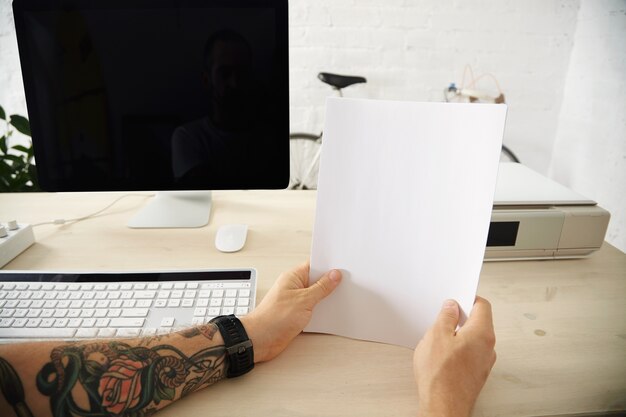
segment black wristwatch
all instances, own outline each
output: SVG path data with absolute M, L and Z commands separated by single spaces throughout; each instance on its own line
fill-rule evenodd
M 226 354 L 229 363 L 227 373 L 228 378 L 238 377 L 248 372 L 254 368 L 254 353 L 252 343 L 247 334 L 244 327 L 239 319 L 235 315 L 219 316 L 209 321 L 217 326 L 224 340 L 226 349 Z

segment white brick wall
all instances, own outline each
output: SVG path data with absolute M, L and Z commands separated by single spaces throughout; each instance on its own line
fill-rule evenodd
M 476 73 L 492 72 L 498 79 L 505 93 L 509 109 L 505 141 L 529 166 L 546 173 L 555 136 L 563 89 L 575 29 L 578 0 L 540 0 L 530 1 L 508 0 L 396 0 L 392 1 L 374 0 L 291 0 L 290 5 L 291 63 L 291 130 L 319 131 L 323 125 L 324 97 L 333 94 L 330 88 L 316 80 L 317 71 L 325 71 L 366 76 L 368 84 L 355 86 L 345 90 L 346 96 L 404 100 L 441 101 L 443 89 L 452 81 L 460 82 L 465 65 L 470 64 Z
M 626 75 L 626 0 L 583 0 L 578 20 L 578 24 L 566 84 L 556 143 L 554 149 L 551 170 L 553 178 L 594 199 L 611 212 L 612 216 L 606 240 L 626 252 L 626 83 L 624 79 Z

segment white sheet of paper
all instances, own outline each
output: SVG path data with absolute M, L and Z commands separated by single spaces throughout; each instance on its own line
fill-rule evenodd
M 395 344 L 413 348 L 433 323 L 445 299 L 455 299 L 460 303 L 463 323 L 473 304 L 484 254 L 492 207 L 506 113 L 506 105 L 443 103 L 427 103 L 345 99 L 328 99 L 318 185 L 316 214 L 311 255 L 311 282 L 330 269 L 340 269 L 344 273 L 341 285 L 316 307 L 311 321 L 305 331 L 328 333 L 366 340 Z

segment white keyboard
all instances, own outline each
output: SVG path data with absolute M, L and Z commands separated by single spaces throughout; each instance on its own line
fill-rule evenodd
M 167 333 L 177 329 L 207 322 L 216 316 L 233 314 L 243 317 L 255 307 L 256 273 L 254 269 L 200 271 L 134 273 L 65 273 L 0 271 L 0 343 L 32 340 L 55 339 L 112 338 L 146 336 Z

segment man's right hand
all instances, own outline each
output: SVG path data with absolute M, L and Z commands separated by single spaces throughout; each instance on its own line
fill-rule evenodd
M 495 337 L 492 319 L 491 306 L 487 300 L 477 297 L 471 313 L 463 327 L 456 331 L 460 314 L 458 303 L 452 300 L 446 301 L 435 323 L 416 347 L 414 358 L 414 373 L 418 387 L 419 401 L 419 417 L 441 416 L 468 417 L 483 386 L 496 360 L 495 345 Z

